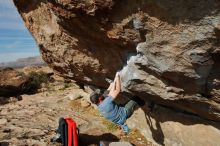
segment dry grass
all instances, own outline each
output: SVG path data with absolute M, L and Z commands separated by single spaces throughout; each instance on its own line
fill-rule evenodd
M 102 124 L 106 126 L 109 132 L 113 132 L 119 129 L 118 126 L 110 121 L 107 120 L 103 118 L 102 120 Z
M 98 110 L 94 109 L 92 106 L 86 107 L 86 108 L 81 106 L 81 102 L 79 101 L 82 99 L 75 99 L 77 100 L 70 101 L 70 107 L 71 107 L 78 110 L 82 113 L 90 114 L 96 116 L 100 117 L 101 116 Z
M 150 142 L 141 134 L 139 130 L 135 129 L 132 129 L 130 133 L 126 136 L 125 135 L 122 139 L 125 141 L 128 141 L 133 144 L 137 146 L 155 146 Z

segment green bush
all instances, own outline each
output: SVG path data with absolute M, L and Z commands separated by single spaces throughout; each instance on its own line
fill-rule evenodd
M 64 89 L 71 87 L 71 84 L 69 83 L 64 83 Z
M 29 75 L 29 81 L 25 86 L 25 91 L 29 92 L 33 92 L 37 91 L 37 89 L 41 88 L 42 83 L 46 83 L 45 84 L 49 82 L 51 79 L 49 75 L 43 72 L 31 72 Z

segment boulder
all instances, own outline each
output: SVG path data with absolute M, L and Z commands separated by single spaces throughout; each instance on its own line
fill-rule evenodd
M 158 104 L 192 113 L 211 120 L 220 121 L 220 66 L 219 62 L 220 54 L 220 2 L 217 0 L 196 0 L 192 1 L 178 0 L 156 0 L 158 1 L 144 0 L 137 1 L 131 0 L 124 1 L 108 0 L 91 0 L 85 1 L 63 0 L 33 0 L 29 1 L 21 0 L 13 0 L 26 25 L 38 44 L 43 58 L 48 65 L 61 75 L 67 78 L 70 78 L 82 83 L 90 84 L 101 87 L 107 87 L 108 85 L 106 78 L 113 79 L 114 75 L 117 70 L 121 70 L 122 84 L 122 90 L 127 93 L 131 94 L 135 94 L 146 100 L 152 101 Z
M 0 69 L 0 96 L 3 97 L 7 97 L 16 96 L 22 93 L 24 85 L 28 82 L 29 78 L 23 74 L 13 69 L 10 68 Z
M 164 146 L 197 146 L 195 145 L 202 146 L 215 146 L 219 145 L 220 141 L 219 137 L 220 135 L 220 127 L 219 122 L 215 122 L 202 119 L 196 116 L 174 111 L 162 106 L 158 105 L 154 107 L 153 111 L 149 112 L 147 108 L 141 108 L 135 111 L 131 118 L 127 122 L 128 126 L 132 128 L 136 128 L 141 131 L 142 134 L 154 143 Z
M 72 91 L 66 96 L 64 97 L 69 99 L 72 100 L 76 100 L 82 98 L 84 98 L 88 100 L 89 98 L 89 94 L 88 94 L 81 89 L 74 89 L 74 91 Z

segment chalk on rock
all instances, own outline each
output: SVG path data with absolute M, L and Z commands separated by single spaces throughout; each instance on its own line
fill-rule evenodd
M 144 24 L 143 23 L 140 19 L 136 18 L 134 19 L 133 20 L 133 27 L 137 30 L 144 28 Z

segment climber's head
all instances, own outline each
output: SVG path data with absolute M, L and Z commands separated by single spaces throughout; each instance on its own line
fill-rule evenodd
M 97 90 L 95 90 L 90 96 L 90 100 L 92 103 L 97 105 L 104 100 L 104 98 L 102 94 L 101 94 L 99 89 Z

